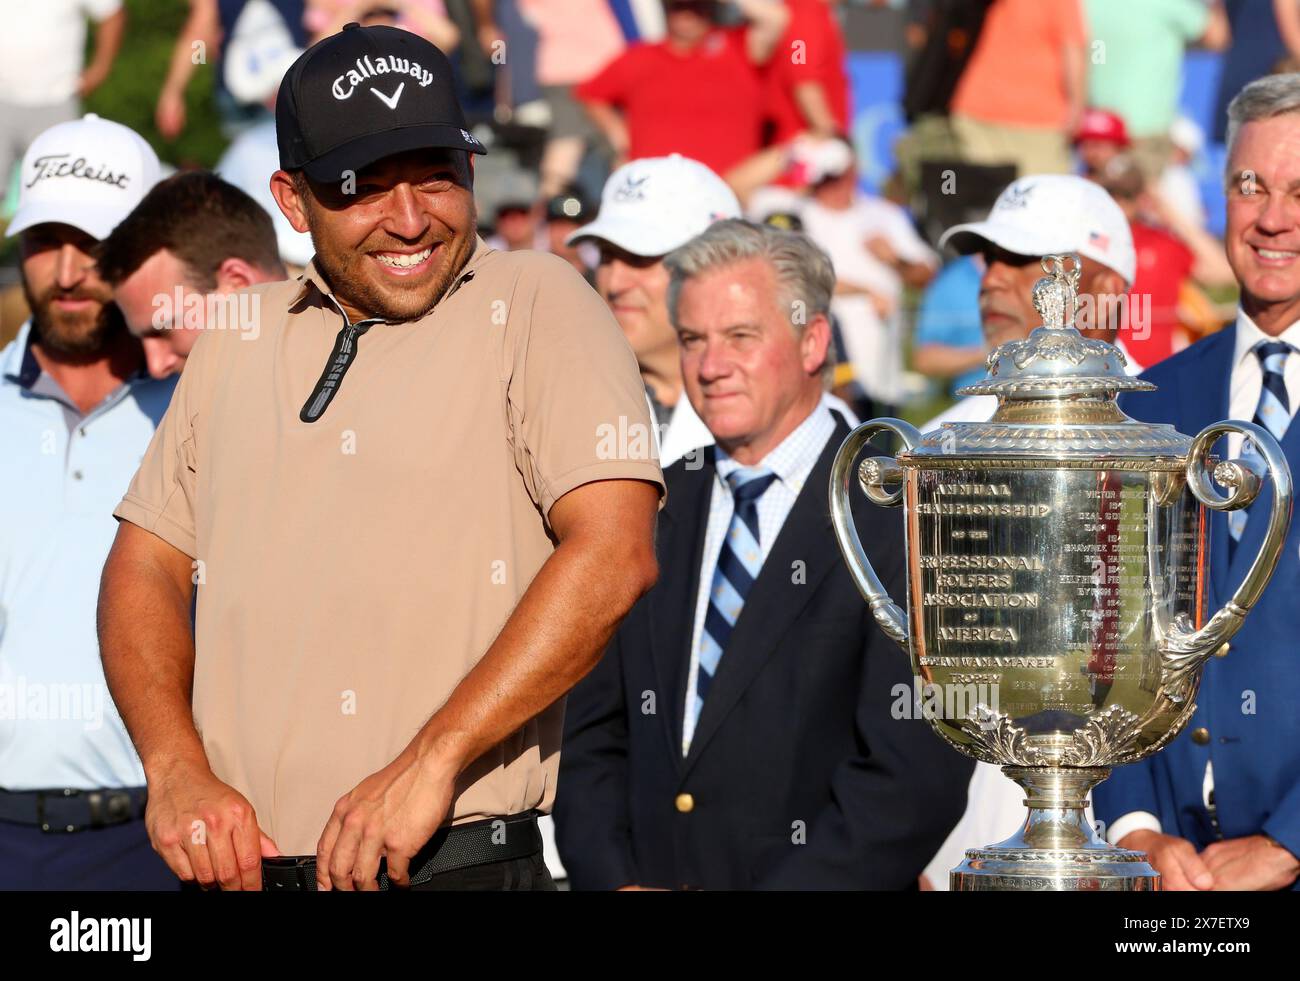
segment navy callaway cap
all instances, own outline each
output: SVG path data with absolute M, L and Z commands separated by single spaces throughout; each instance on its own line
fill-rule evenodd
M 469 132 L 456 94 L 450 62 L 439 48 L 412 32 L 389 26 L 362 27 L 352 22 L 340 32 L 323 39 L 302 53 L 285 74 L 277 96 L 276 127 L 281 169 L 304 169 L 311 179 L 321 182 L 338 181 L 389 155 L 422 148 L 443 147 L 485 154 L 485 146 Z

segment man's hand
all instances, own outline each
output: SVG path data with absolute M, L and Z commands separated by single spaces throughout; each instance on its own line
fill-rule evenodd
M 259 829 L 253 807 L 243 795 L 214 776 L 208 768 L 179 763 L 149 781 L 145 823 L 152 846 L 182 881 L 198 881 L 205 889 L 217 886 L 224 890 L 261 890 L 261 858 L 280 855 L 273 841 Z
M 165 87 L 160 93 L 155 112 L 155 124 L 161 134 L 168 140 L 174 139 L 185 129 L 186 119 L 186 107 L 184 94 Z
M 92 64 L 81 74 L 77 87 L 78 97 L 85 98 L 101 86 L 106 80 L 109 74 L 110 66 Z
M 865 240 L 866 249 L 876 258 L 883 263 L 892 267 L 901 266 L 901 261 L 889 242 L 882 236 L 877 235 Z
M 1162 875 L 1162 890 L 1173 891 L 1206 890 L 1217 887 L 1216 878 L 1192 843 L 1184 839 L 1148 830 L 1138 830 L 1130 833 L 1118 842 L 1119 847 L 1146 852 L 1150 864 Z
M 1252 835 L 1212 843 L 1203 850 L 1200 856 L 1214 877 L 1214 890 L 1233 890 L 1266 891 L 1283 889 L 1292 885 L 1300 871 L 1300 861 L 1288 850 L 1264 835 Z
M 444 819 L 451 805 L 456 774 L 454 767 L 444 766 L 408 747 L 394 762 L 367 778 L 337 802 L 317 845 L 317 881 L 319 890 L 376 890 L 380 856 L 386 857 L 388 877 L 393 885 L 403 887 L 409 883 L 409 861 L 431 838 Z

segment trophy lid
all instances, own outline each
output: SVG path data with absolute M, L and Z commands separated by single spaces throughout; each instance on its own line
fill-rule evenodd
M 1152 391 L 1156 386 L 1129 376 L 1125 370 L 1127 361 L 1122 351 L 1112 344 L 1083 337 L 1074 325 L 1081 265 L 1078 256 L 1045 256 L 1040 263 L 1049 276 L 1038 280 L 1033 291 L 1033 304 L 1044 322 L 1025 339 L 1006 342 L 988 355 L 986 380 L 958 389 L 958 395 L 996 395 L 1002 398 L 1020 400 L 1069 397 L 1114 398 L 1119 391 Z
M 897 456 L 904 466 L 960 468 L 965 460 L 999 460 L 1006 466 L 1052 466 L 1105 466 L 1119 461 L 1143 469 L 1178 469 L 1189 451 L 1192 441 L 1169 425 L 1141 423 L 1126 416 L 1117 403 L 1119 392 L 1155 390 L 1155 385 L 1127 375 L 1125 354 L 1112 344 L 1084 337 L 1074 325 L 1081 267 L 1078 255 L 1048 255 L 1040 261 L 1049 276 L 1036 282 L 1032 300 L 1044 322 L 1025 339 L 1007 342 L 989 354 L 987 376 L 983 381 L 957 390 L 960 395 L 997 395 L 998 407 L 988 422 L 953 422 L 925 435 L 920 443 Z

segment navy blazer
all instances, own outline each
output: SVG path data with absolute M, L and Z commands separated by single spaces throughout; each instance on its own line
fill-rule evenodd
M 681 755 L 682 720 L 704 537 L 714 476 L 712 449 L 694 471 L 680 462 L 667 469 L 668 501 L 658 529 L 659 582 L 628 614 L 598 666 L 569 695 L 555 809 L 558 848 L 575 888 L 608 889 L 630 884 L 671 888 L 909 889 L 963 812 L 973 763 L 946 745 L 922 719 L 895 718 L 890 707 L 912 701 L 908 657 L 880 632 L 850 577 L 833 535 L 827 502 L 830 462 L 849 429 L 840 421 L 792 508 L 746 601 L 701 713 L 688 755 Z M 876 568 L 897 602 L 905 599 L 902 511 L 877 508 L 855 493 L 859 532 Z
M 1120 767 L 1094 792 L 1095 815 L 1108 824 L 1128 812 L 1142 810 L 1157 814 L 1166 833 L 1184 837 L 1200 848 L 1217 839 L 1266 833 L 1300 856 L 1300 635 L 1297 588 L 1300 584 L 1300 522 L 1293 521 L 1276 571 L 1265 592 L 1231 643 L 1227 657 L 1211 657 L 1205 667 L 1195 712 L 1186 729 L 1151 759 Z M 1145 372 L 1141 377 L 1159 386 L 1156 392 L 1129 394 L 1121 404 L 1128 414 L 1143 421 L 1172 423 L 1182 433 L 1193 437 L 1206 426 L 1229 417 L 1229 392 L 1236 333 L 1235 325 L 1205 339 Z M 1274 490 L 1268 480 L 1258 499 L 1250 506 L 1248 523 L 1229 563 L 1227 512 L 1210 512 L 1210 615 L 1228 601 L 1260 547 Z M 1204 805 L 1202 789 L 1206 764 L 1213 761 L 1214 795 L 1221 835 L 1215 833 Z M 1300 425 L 1291 424 L 1280 444 L 1294 474 L 1300 475 Z M 1199 727 L 1209 730 L 1209 743 L 1197 746 L 1190 733 Z M 1218 454 L 1223 457 L 1227 440 L 1219 440 Z

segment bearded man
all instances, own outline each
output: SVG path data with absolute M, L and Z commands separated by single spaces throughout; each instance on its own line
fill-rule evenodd
M 146 142 L 126 127 L 90 115 L 49 128 L 34 141 L 23 159 L 19 208 L 7 234 L 19 236 L 22 284 L 32 315 L 0 355 L 0 449 L 9 466 L 0 513 L 0 889 L 174 889 L 177 882 L 150 847 L 144 824 L 145 780 L 141 764 L 107 690 L 96 641 L 95 602 L 100 573 L 116 531 L 112 513 L 170 400 L 175 381 L 149 378 L 140 344 L 128 331 L 96 266 L 98 246 L 159 178 L 159 162 Z
M 203 331 L 191 353 L 171 407 L 116 514 L 122 520 L 100 593 L 100 640 L 108 678 L 144 764 L 150 795 L 146 821 L 154 844 L 180 879 L 225 889 L 549 889 L 536 816 L 550 810 L 557 776 L 564 694 L 595 663 L 618 623 L 656 576 L 652 529 L 664 488 L 635 357 L 603 301 L 564 258 L 544 253 L 494 251 L 476 234 L 471 155 L 484 149 L 466 129 L 447 57 L 421 37 L 398 28 L 349 26 L 305 51 L 285 75 L 276 104 L 280 163 L 271 187 L 288 221 L 312 237 L 317 254 L 300 281 L 252 286 L 257 331 Z M 200 582 L 194 634 L 189 615 L 196 579 Z

